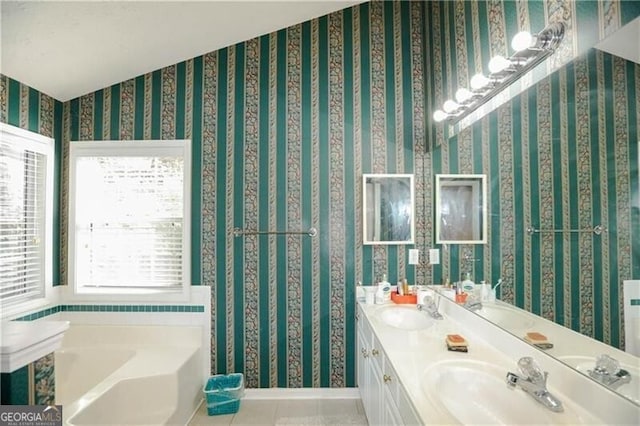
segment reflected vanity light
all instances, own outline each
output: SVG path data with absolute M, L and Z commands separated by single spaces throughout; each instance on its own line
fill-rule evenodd
M 508 58 L 500 55 L 494 56 L 488 64 L 489 75 L 477 74 L 472 77 L 469 83 L 470 88 L 461 88 L 456 91 L 455 97 L 456 101 L 450 99 L 444 102 L 442 108 L 435 111 L 433 115 L 434 121 L 439 122 L 448 121 L 451 125 L 456 123 L 477 109 L 499 93 L 503 91 L 523 75 L 554 53 L 564 37 L 565 27 L 561 21 L 549 25 L 537 34 L 532 34 L 526 31 L 520 32 L 514 36 L 511 45 L 515 53 Z
M 496 55 L 490 60 L 488 64 L 488 68 L 491 74 L 498 74 L 504 71 L 506 71 L 512 66 L 512 62 L 504 57 L 500 55 Z
M 456 92 L 455 97 L 457 102 L 461 104 L 462 104 L 470 100 L 474 95 L 469 89 L 463 88 L 459 88 Z
M 460 105 L 454 101 L 452 100 L 448 100 L 444 102 L 443 107 L 444 112 L 450 114 L 459 109 Z
M 470 81 L 470 85 L 472 90 L 476 93 L 482 90 L 486 87 L 491 83 L 491 80 L 480 73 L 478 73 L 473 76 Z
M 519 52 L 529 48 L 534 45 L 533 42 L 533 37 L 531 33 L 527 31 L 522 31 L 517 33 L 512 40 L 511 46 L 515 52 Z

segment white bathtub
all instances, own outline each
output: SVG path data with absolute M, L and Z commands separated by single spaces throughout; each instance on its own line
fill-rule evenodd
M 178 326 L 114 326 L 72 325 L 66 333 L 60 349 L 55 352 L 56 403 L 63 405 L 64 422 L 68 425 L 182 425 L 186 424 L 202 399 L 202 343 L 200 327 Z

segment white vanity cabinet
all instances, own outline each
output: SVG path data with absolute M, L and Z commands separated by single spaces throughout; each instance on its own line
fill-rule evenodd
M 409 306 L 391 304 L 379 305 L 357 304 L 356 324 L 357 332 L 357 380 L 365 412 L 370 425 L 425 425 L 490 423 L 511 424 L 638 424 L 640 409 L 634 402 L 606 389 L 600 384 L 556 359 L 547 356 L 523 340 L 480 318 L 474 313 L 443 297 L 439 310 L 444 319 L 424 325 L 422 313 Z M 509 389 L 505 381 L 507 373 L 515 370 L 523 357 L 533 357 L 549 377 L 549 391 L 562 401 L 564 409 L 562 413 L 552 412 L 543 403 L 539 404 L 521 388 Z M 449 352 L 444 343 L 445 335 L 457 333 L 464 335 L 470 343 L 471 350 L 467 353 Z M 467 404 L 458 402 L 461 395 L 481 403 Z M 561 338 L 557 345 L 560 349 L 566 345 Z
M 421 424 L 414 411 L 393 367 L 385 354 L 366 317 L 358 306 L 356 318 L 357 328 L 357 375 L 358 385 L 363 405 L 369 424 L 390 426 L 395 425 L 414 425 Z

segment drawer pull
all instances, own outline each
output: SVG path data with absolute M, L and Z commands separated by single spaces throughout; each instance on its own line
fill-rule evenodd
M 374 348 L 371 352 L 373 356 L 377 356 L 379 353 L 379 351 L 378 350 Z
M 391 377 L 391 376 L 385 374 L 384 373 L 383 378 L 384 383 L 386 383 L 390 382 L 392 378 Z

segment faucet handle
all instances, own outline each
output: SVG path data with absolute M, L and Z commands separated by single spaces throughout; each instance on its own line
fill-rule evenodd
M 548 373 L 546 372 L 543 373 L 538 365 L 532 357 L 522 357 L 518 362 L 518 366 L 520 370 L 530 381 L 534 383 L 545 384 L 547 379 Z
M 620 369 L 619 362 L 615 359 L 606 354 L 602 354 L 596 358 L 596 363 L 595 370 L 602 374 L 607 374 L 611 376 L 616 374 Z

